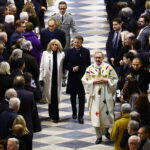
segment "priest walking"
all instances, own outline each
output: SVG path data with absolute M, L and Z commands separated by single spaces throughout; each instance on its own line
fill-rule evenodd
M 114 103 L 113 96 L 114 96 L 117 83 L 118 79 L 117 75 L 113 68 L 108 64 L 104 62 L 103 63 L 104 58 L 103 53 L 98 51 L 94 55 L 94 57 L 95 63 L 89 66 L 86 71 L 82 79 L 86 95 L 88 102 L 88 106 L 92 124 L 95 129 L 96 133 L 97 139 L 95 143 L 99 145 L 102 141 L 102 134 L 104 133 L 107 137 L 108 138 L 108 128 L 112 127 L 112 126 L 114 122 Z

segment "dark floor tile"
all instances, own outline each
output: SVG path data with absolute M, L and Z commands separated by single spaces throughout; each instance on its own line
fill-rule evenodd
M 93 145 L 95 144 L 91 143 L 82 141 L 74 140 L 72 141 L 66 142 L 58 144 L 57 145 L 65 147 L 74 148 L 74 149 L 86 147 Z

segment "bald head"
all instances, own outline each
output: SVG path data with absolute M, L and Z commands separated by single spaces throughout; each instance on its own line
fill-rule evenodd
M 15 88 L 24 88 L 25 84 L 25 80 L 23 76 L 16 76 L 14 79 L 13 84 Z
M 56 26 L 56 21 L 53 19 L 49 19 L 48 22 L 48 29 L 52 32 L 56 29 L 57 25 Z

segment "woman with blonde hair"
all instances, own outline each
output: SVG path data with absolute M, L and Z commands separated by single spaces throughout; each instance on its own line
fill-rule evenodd
M 12 127 L 12 132 L 9 136 L 9 138 L 14 138 L 18 139 L 20 144 L 19 145 L 19 150 L 27 150 L 30 148 L 28 147 L 32 142 L 32 141 L 30 137 L 30 133 L 28 129 L 27 128 L 25 120 L 23 116 L 21 115 L 17 115 L 17 116 L 14 121 Z
M 21 124 L 23 128 L 23 135 L 25 135 L 29 133 L 29 130 L 27 128 L 26 123 L 22 115 L 17 115 L 17 116 L 14 121 L 12 126 L 12 130 L 13 130 L 16 124 Z
M 3 60 L 0 64 L 0 102 L 5 99 L 5 95 L 4 97 L 5 93 L 5 91 L 10 88 L 12 88 L 12 78 L 10 74 L 10 67 L 9 63 L 8 63 L 4 61 Z
M 33 3 L 29 2 L 27 2 L 24 6 L 22 10 L 22 12 L 27 12 L 29 17 L 29 20 L 28 21 L 33 23 L 34 27 L 37 27 L 39 24 L 38 16 L 36 15 L 36 11 L 35 11 Z
M 59 119 L 59 113 L 58 104 L 60 100 L 61 93 L 62 75 L 63 71 L 63 67 L 64 53 L 62 50 L 62 46 L 60 42 L 56 39 L 54 39 L 50 41 L 47 47 L 47 50 L 43 52 L 43 53 L 40 66 L 40 77 L 39 79 L 40 81 L 43 85 L 43 100 L 45 100 L 49 105 L 48 112 L 49 110 L 49 116 L 53 121 L 54 123 L 58 123 Z

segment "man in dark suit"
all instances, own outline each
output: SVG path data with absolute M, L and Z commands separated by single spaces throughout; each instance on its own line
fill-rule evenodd
M 148 15 L 143 15 L 145 16 L 141 16 L 138 21 L 139 27 L 141 28 L 139 33 L 137 37 L 137 39 L 141 41 L 141 47 L 143 51 L 148 45 L 149 43 L 150 27 L 150 18 L 149 20 L 150 16 Z
M 0 113 L 2 113 L 4 111 L 9 109 L 9 102 L 10 98 L 17 97 L 17 93 L 15 89 L 12 88 L 8 89 L 5 93 L 5 100 L 3 100 L 0 104 Z
M 40 25 L 40 29 L 45 28 L 45 24 L 44 19 L 45 12 L 47 9 L 47 1 L 46 0 L 42 0 L 42 4 L 39 16 L 40 17 L 39 21 Z
M 83 47 L 82 48 L 83 38 L 82 36 L 75 36 L 74 39 L 74 44 L 73 42 L 74 47 L 68 50 L 65 57 L 64 64 L 65 70 L 66 68 L 69 72 L 68 77 L 67 89 L 67 93 L 70 94 L 71 98 L 71 102 L 73 114 L 72 115 L 73 119 L 76 119 L 77 117 L 76 100 L 76 96 L 78 95 L 79 102 L 79 106 L 78 119 L 79 123 L 82 124 L 84 123 L 83 119 L 84 111 L 85 97 L 85 93 L 81 79 L 84 74 L 86 69 L 91 63 L 90 54 L 89 50 Z
M 17 113 L 20 107 L 20 100 L 18 98 L 14 97 L 15 98 L 11 98 L 9 101 L 9 109 L 5 111 L 0 114 L 0 139 L 4 139 L 8 137 L 11 127 L 12 129 L 13 122 L 17 116 Z
M 23 38 L 22 33 L 25 32 L 25 26 L 26 28 L 25 23 L 23 20 L 17 20 L 15 23 L 16 30 L 15 31 L 11 36 L 10 39 L 9 43 L 9 47 L 10 49 L 12 45 L 16 44 L 17 40 L 21 38 Z
M 116 67 L 115 65 L 116 61 L 115 63 L 117 57 L 121 50 L 122 46 L 121 34 L 122 28 L 122 22 L 121 18 L 115 18 L 113 21 L 113 31 L 109 33 L 109 34 L 106 45 L 106 50 L 108 61 L 112 66 Z
M 59 29 L 57 29 L 56 21 L 53 19 L 49 19 L 48 24 L 48 28 L 42 31 L 41 34 L 41 45 L 43 46 L 43 50 L 46 50 L 47 48 L 48 43 L 53 39 L 58 39 L 62 45 L 63 49 L 65 47 L 66 43 L 66 41 L 65 32 Z
M 19 98 L 21 102 L 20 107 L 20 109 L 18 113 L 19 114 L 23 116 L 26 122 L 27 126 L 28 130 L 29 128 L 30 133 L 28 137 L 28 143 L 27 148 L 28 150 L 32 150 L 32 146 L 33 132 L 33 127 L 32 114 L 34 111 L 34 105 L 35 105 L 33 93 L 28 91 L 24 89 L 25 84 L 25 80 L 24 80 L 23 76 L 16 76 L 14 79 L 14 87 L 16 90 Z

